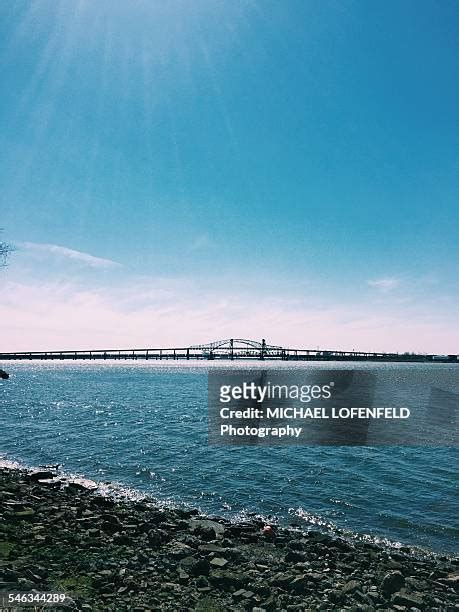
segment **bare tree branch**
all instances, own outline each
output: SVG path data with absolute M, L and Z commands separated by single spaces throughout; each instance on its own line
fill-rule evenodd
M 0 267 L 5 267 L 7 264 L 7 259 L 9 254 L 15 250 L 14 246 L 6 242 L 0 241 Z M 0 228 L 0 232 L 2 231 Z

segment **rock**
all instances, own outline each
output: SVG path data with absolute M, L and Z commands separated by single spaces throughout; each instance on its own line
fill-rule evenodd
M 330 544 L 331 547 L 337 549 L 342 552 L 348 552 L 352 550 L 352 548 L 350 544 L 346 540 L 339 538 L 335 539 L 337 540 L 333 540 Z
M 15 512 L 15 515 L 17 518 L 24 519 L 32 518 L 36 513 L 34 509 L 30 508 L 26 508 L 26 509 L 18 511 Z
M 67 489 L 70 491 L 74 492 L 85 491 L 86 489 L 87 488 L 83 485 L 77 482 L 73 482 L 71 481 L 67 483 Z
M 296 576 L 291 574 L 283 573 L 285 572 L 277 573 L 269 579 L 270 584 L 276 587 L 285 588 L 293 581 Z
M 310 572 L 306 574 L 306 576 L 309 581 L 316 582 L 320 582 L 324 581 L 327 577 L 322 573 L 314 572 Z
M 329 600 L 333 603 L 337 603 L 337 604 L 343 601 L 344 597 L 343 592 L 338 589 L 333 589 L 328 592 L 328 596 Z
M 171 557 L 179 559 L 189 556 L 191 556 L 193 552 L 193 548 L 186 544 L 178 541 L 174 541 L 168 545 L 167 550 L 168 554 L 172 556 Z
M 305 549 L 307 545 L 307 541 L 303 538 L 299 539 L 294 539 L 290 541 L 287 543 L 287 547 L 292 550 L 301 551 Z
M 105 522 L 113 524 L 120 527 L 121 523 L 119 517 L 113 514 L 109 513 L 103 513 L 103 518 Z
M 367 596 L 371 601 L 373 606 L 380 602 L 381 598 L 378 592 L 374 591 L 370 591 L 368 593 L 367 591 Z
M 328 535 L 320 532 L 311 530 L 307 534 L 307 536 L 310 542 L 319 543 L 326 543 L 333 542 L 332 538 Z
M 5 371 L 2 369 L 0 369 L 0 379 L 9 379 L 9 374 Z
M 459 574 L 455 572 L 448 574 L 446 578 L 441 579 L 441 581 L 448 585 L 449 585 L 453 586 L 458 584 L 459 582 Z
M 196 580 L 196 585 L 201 588 L 208 587 L 209 587 L 209 580 L 204 576 L 199 576 Z
M 21 590 L 28 591 L 34 588 L 35 587 L 34 583 L 30 580 L 20 577 L 17 582 L 19 589 L 17 590 Z
M 245 599 L 247 600 L 253 598 L 256 594 L 252 591 L 251 591 L 244 589 L 239 589 L 239 590 L 233 593 L 233 598 L 238 600 Z
M 179 568 L 179 573 L 178 571 L 179 578 L 179 582 L 183 583 L 187 583 L 189 581 L 190 577 L 188 573 L 182 568 Z
M 271 594 L 266 600 L 262 601 L 260 605 L 261 605 L 262 609 L 263 609 L 270 612 L 272 612 L 279 608 L 278 607 L 276 602 L 273 596 Z
M 306 557 L 304 553 L 296 551 L 297 550 L 289 550 L 285 556 L 285 562 L 290 563 L 296 563 L 305 561 Z
M 180 562 L 181 567 L 188 573 L 193 576 L 205 576 L 209 575 L 210 567 L 209 561 L 205 559 L 199 559 L 192 556 L 184 557 Z
M 408 608 L 417 608 L 420 610 L 424 610 L 425 606 L 424 600 L 422 594 L 418 593 L 409 593 L 403 590 L 403 591 L 394 594 L 391 600 L 393 604 L 407 607 Z
M 199 544 L 198 549 L 200 552 L 211 553 L 219 553 L 221 554 L 226 552 L 226 549 L 222 547 L 212 543 L 208 543 L 210 544 L 206 544 L 200 545 Z
M 59 477 L 54 478 L 44 479 L 40 479 L 36 482 L 42 486 L 44 486 L 52 488 L 60 488 L 60 487 L 62 483 Z
M 111 522 L 105 521 L 101 524 L 101 529 L 106 533 L 110 535 L 112 535 L 118 532 L 119 530 L 119 526 Z
M 202 534 L 203 539 L 207 539 L 207 541 L 215 539 L 219 536 L 223 536 L 225 531 L 225 527 L 221 524 L 217 522 L 206 519 L 190 519 L 190 526 L 195 535 Z
M 206 542 L 215 540 L 216 538 L 216 534 L 214 530 L 210 527 L 204 526 L 198 526 L 193 530 L 193 534 L 201 540 Z
M 157 547 L 162 545 L 167 542 L 171 539 L 171 535 L 164 530 L 159 529 L 149 530 L 148 537 L 149 543 L 153 546 Z
M 29 474 L 29 478 L 34 481 L 53 479 L 58 475 L 53 472 L 49 471 L 33 471 L 33 472 Z
M 131 544 L 131 537 L 124 533 L 119 533 L 114 536 L 113 540 L 114 544 L 121 545 L 127 545 Z
M 410 590 L 417 591 L 421 591 L 428 590 L 429 586 L 429 584 L 427 581 L 423 580 L 416 579 L 416 578 L 409 577 L 405 579 L 405 586 L 409 587 Z
M 213 567 L 217 567 L 221 568 L 226 566 L 228 564 L 228 560 L 225 559 L 220 557 L 215 557 L 210 561 L 210 565 Z
M 315 532 L 307 536 L 298 530 L 294 532 L 278 527 L 274 538 L 260 537 L 260 520 L 234 525 L 222 519 L 205 518 L 194 513 L 159 508 L 152 502 L 134 502 L 102 498 L 95 492 L 64 487 L 54 489 L 42 486 L 25 472 L 0 470 L 0 491 L 6 536 L 0 544 L 0 589 L 11 591 L 49 590 L 57 584 L 66 584 L 69 592 L 75 593 L 76 603 L 73 609 L 114 611 L 119 610 L 163 610 L 221 612 L 225 610 L 261 612 L 319 610 L 343 610 L 365 612 L 390 609 L 398 612 L 454 609 L 455 589 L 458 579 L 456 560 L 438 556 L 415 557 L 412 553 L 400 554 L 382 546 L 342 542 L 334 537 Z
M 403 566 L 401 563 L 391 559 L 386 563 L 386 567 L 390 569 L 400 570 L 404 567 Z
M 207 596 L 198 601 L 194 609 L 197 612 L 223 612 L 223 608 L 212 598 Z
M 309 581 L 305 575 L 299 575 L 294 578 L 289 584 L 289 588 L 295 592 L 295 593 L 302 594 L 306 593 L 309 589 L 308 583 Z
M 357 580 L 351 580 L 347 582 L 346 582 L 342 589 L 343 594 L 347 595 L 352 593 L 356 591 L 361 588 L 361 583 Z
M 214 570 L 209 574 L 209 579 L 210 583 L 219 588 L 226 589 L 233 587 L 237 589 L 242 587 L 245 581 L 244 577 L 236 573 L 225 570 Z
M 381 591 L 385 596 L 389 596 L 398 591 L 403 587 L 405 583 L 405 579 L 400 571 L 396 570 L 388 573 L 384 577 L 381 583 Z

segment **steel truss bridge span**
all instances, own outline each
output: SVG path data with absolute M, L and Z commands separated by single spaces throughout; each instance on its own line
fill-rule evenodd
M 23 360 L 229 360 L 241 359 L 256 360 L 309 361 L 358 361 L 459 363 L 458 355 L 447 355 L 371 352 L 288 348 L 267 344 L 265 340 L 261 341 L 235 338 L 194 345 L 186 347 L 129 349 L 115 349 L 6 352 L 0 353 L 0 361 Z

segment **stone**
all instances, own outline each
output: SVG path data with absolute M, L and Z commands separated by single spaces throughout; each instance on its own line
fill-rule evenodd
M 223 536 L 225 531 L 225 527 L 221 524 L 217 522 L 206 519 L 190 519 L 190 526 L 193 532 L 203 533 L 214 536 L 210 539 L 216 539 L 217 536 Z M 210 534 L 209 530 L 213 530 L 213 534 Z
M 201 552 L 215 553 L 219 553 L 221 554 L 226 552 L 226 549 L 218 545 L 211 543 L 207 543 L 209 544 L 203 544 L 198 546 L 198 550 Z
M 193 576 L 198 576 L 202 575 L 207 576 L 210 570 L 210 565 L 208 560 L 204 559 L 199 559 L 191 556 L 181 559 L 180 563 L 183 569 L 188 573 Z
M 54 478 L 44 479 L 40 479 L 37 481 L 39 485 L 46 487 L 53 488 L 60 488 L 62 483 L 61 479 L 58 477 Z
M 285 561 L 288 563 L 296 563 L 300 562 L 305 561 L 306 557 L 305 554 L 296 550 L 289 550 L 285 556 Z
M 449 585 L 457 585 L 459 582 L 459 574 L 455 572 L 447 575 L 447 577 L 442 579 L 442 581 Z
M 378 592 L 374 591 L 370 591 L 367 593 L 367 597 L 373 602 L 373 606 L 374 605 L 379 602 L 381 598 Z
M 196 585 L 199 587 L 207 587 L 209 586 L 209 582 L 207 578 L 204 576 L 199 576 L 196 580 Z
M 131 543 L 131 539 L 127 534 L 123 533 L 114 536 L 113 541 L 115 544 L 120 545 L 128 545 Z
M 340 603 L 344 598 L 343 592 L 338 589 L 333 589 L 328 592 L 328 594 L 329 600 L 334 603 Z
M 282 588 L 286 588 L 295 578 L 295 576 L 293 575 L 286 574 L 282 572 L 276 574 L 270 578 L 270 582 L 273 586 L 277 586 Z
M 292 540 L 287 543 L 287 547 L 292 550 L 296 550 L 296 551 L 300 550 L 304 550 L 307 544 L 306 540 L 302 538 L 302 539 L 298 540 L 296 539 Z
M 30 479 L 36 481 L 43 480 L 52 479 L 57 476 L 54 472 L 48 471 L 35 471 L 31 473 L 30 472 L 29 477 Z
M 119 530 L 119 526 L 113 523 L 108 521 L 104 521 L 101 526 L 101 529 L 106 533 L 110 535 L 112 535 L 118 532 Z
M 262 609 L 266 610 L 270 612 L 274 612 L 278 607 L 275 598 L 271 594 L 266 600 L 262 601 L 260 605 L 261 605 Z
M 15 516 L 22 519 L 25 519 L 33 517 L 36 513 L 34 509 L 30 508 L 26 508 L 26 509 L 18 511 L 15 512 Z
M 361 583 L 357 580 L 350 580 L 343 586 L 342 591 L 345 595 L 352 593 L 356 591 L 361 588 Z
M 179 582 L 183 583 L 187 583 L 189 581 L 190 577 L 188 573 L 182 568 L 179 568 L 178 577 L 179 575 Z
M 220 557 L 215 557 L 210 561 L 210 565 L 214 567 L 218 567 L 220 568 L 224 567 L 228 564 L 228 560 L 225 559 Z
M 192 547 L 182 542 L 174 541 L 168 546 L 167 550 L 170 555 L 174 558 L 178 558 L 178 559 L 186 557 L 192 555 L 193 551 Z
M 420 610 L 425 610 L 425 605 L 423 597 L 420 593 L 409 593 L 405 591 L 401 591 L 394 594 L 391 600 L 393 604 L 407 607 L 408 608 L 417 608 Z
M 32 581 L 22 577 L 17 580 L 17 584 L 19 585 L 19 589 L 17 590 L 23 590 L 27 591 L 32 589 L 35 585 Z
M 289 584 L 289 588 L 295 592 L 299 594 L 303 594 L 308 591 L 309 587 L 308 586 L 308 580 L 306 575 L 299 575 L 294 578 Z
M 209 579 L 210 583 L 219 588 L 227 589 L 233 587 L 237 589 L 242 587 L 244 582 L 244 578 L 238 574 L 225 570 L 214 570 L 209 574 Z
M 41 486 L 23 471 L 3 471 L 0 467 L 0 496 L 4 509 L 5 539 L 0 544 L 0 590 L 16 591 L 47 590 L 57 584 L 67 584 L 78 600 L 73 609 L 115 611 L 120 610 L 181 610 L 261 612 L 320 610 L 343 610 L 365 612 L 390 609 L 399 612 L 454 609 L 458 562 L 444 556 L 419 559 L 412 554 L 399 554 L 382 546 L 342 542 L 316 532 L 309 536 L 278 527 L 273 539 L 260 538 L 260 521 L 254 520 L 234 525 L 222 519 L 206 518 L 199 514 L 159 508 L 152 502 L 133 503 L 127 500 L 101 501 L 96 493 L 86 490 L 54 489 Z M 20 520 L 19 514 L 25 510 L 31 521 Z M 125 537 L 129 543 L 118 547 Z
M 388 573 L 384 577 L 381 583 L 381 591 L 385 596 L 389 596 L 398 591 L 403 587 L 405 583 L 405 579 L 403 575 L 400 571 L 396 570 Z

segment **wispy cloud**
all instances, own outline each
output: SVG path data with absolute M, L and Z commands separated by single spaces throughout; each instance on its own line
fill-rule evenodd
M 26 249 L 69 259 L 73 260 L 93 268 L 104 268 L 121 267 L 121 264 L 109 259 L 97 257 L 90 254 L 58 245 L 44 243 L 22 242 L 19 246 Z
M 206 232 L 197 236 L 193 240 L 190 245 L 190 250 L 193 251 L 205 249 L 209 248 L 214 246 L 214 242 Z
M 458 313 L 452 306 L 434 310 L 426 304 L 386 305 L 336 302 L 313 306 L 308 299 L 296 302 L 278 295 L 266 295 L 263 300 L 253 300 L 253 292 L 229 294 L 185 281 L 142 278 L 140 283 L 137 279 L 122 286 L 110 285 L 83 286 L 72 281 L 34 282 L 6 281 L 3 285 L 0 306 L 0 350 L 50 350 L 104 348 L 182 346 L 229 337 L 266 338 L 270 343 L 299 348 L 345 349 L 401 351 L 454 352 L 459 340 L 459 332 L 454 324 Z
M 367 284 L 371 287 L 375 288 L 383 292 L 389 292 L 399 287 L 400 285 L 400 279 L 393 277 L 385 277 L 377 279 L 367 281 Z

